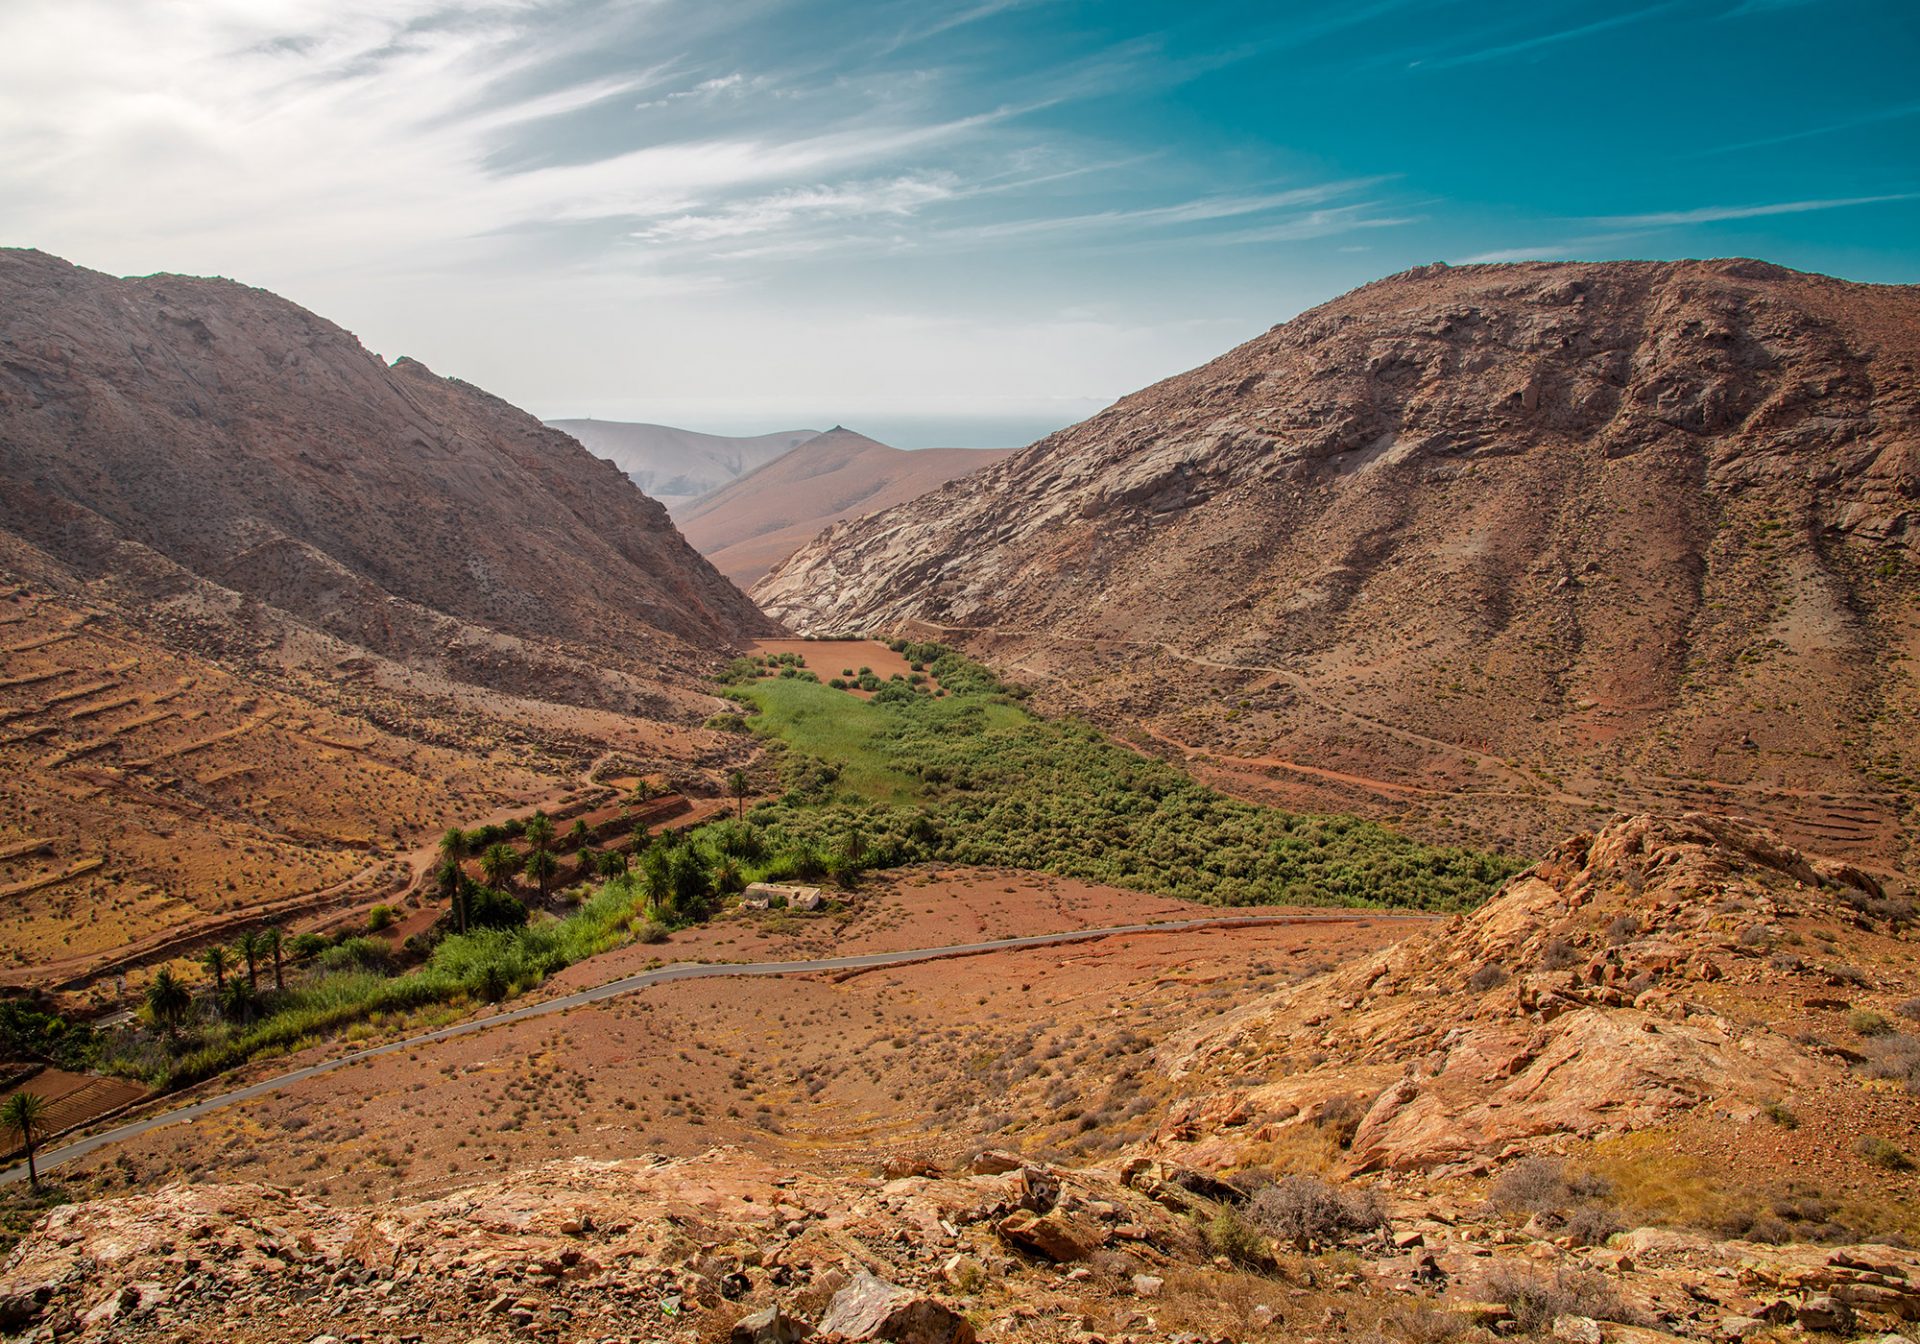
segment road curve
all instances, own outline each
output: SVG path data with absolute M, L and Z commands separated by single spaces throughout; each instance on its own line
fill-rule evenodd
M 524 1020 L 559 1013 L 672 981 L 727 976 L 775 976 L 864 969 L 1094 940 L 1116 936 L 1279 925 L 1364 922 L 1376 920 L 1429 920 L 1435 916 L 1382 911 L 1271 916 L 1217 916 L 1153 923 L 1141 923 L 1008 938 L 975 943 L 795 961 L 751 963 L 677 963 L 623 977 L 604 984 L 379 1045 L 284 1073 L 167 1111 L 113 1127 L 36 1154 L 42 1171 L 82 1158 L 99 1149 L 169 1125 L 190 1121 L 220 1108 L 280 1091 L 306 1080 L 388 1054 Z M 0 1173 L 0 1186 L 15 1183 L 28 1177 L 24 1162 Z

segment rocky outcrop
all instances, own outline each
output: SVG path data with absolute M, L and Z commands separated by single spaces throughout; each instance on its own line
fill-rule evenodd
M 1190 1094 L 1171 1109 L 1157 1136 L 1160 1150 L 1199 1165 L 1221 1166 L 1298 1126 L 1343 1129 L 1343 1157 L 1353 1170 L 1470 1170 L 1547 1144 L 1653 1129 L 1699 1111 L 1756 1118 L 1770 1102 L 1843 1084 L 1851 1062 L 1806 1031 L 1805 1005 L 1896 1004 L 1915 987 L 1896 970 L 1877 982 L 1845 960 L 1847 942 L 1880 944 L 1883 965 L 1911 906 L 1874 903 L 1858 886 L 1820 876 L 1820 867 L 1771 835 L 1702 815 L 1671 821 L 1641 816 L 1571 839 L 1476 912 L 1168 1041 L 1160 1063 Z M 1789 934 L 1808 939 L 1816 929 L 1835 962 L 1813 965 L 1776 947 Z M 1835 967 L 1872 987 L 1843 1001 L 1823 998 Z M 1908 1126 L 1920 1120 L 1920 1105 L 1888 1095 Z
M 893 1344 L 974 1344 L 975 1331 L 965 1317 L 937 1300 L 920 1295 L 863 1272 L 834 1296 L 820 1328 L 826 1337 L 846 1341 L 889 1341 Z
M 1747 261 L 1428 267 L 1372 284 L 1298 317 L 1197 370 L 1166 380 L 981 472 L 894 509 L 832 528 L 755 586 L 763 607 L 799 628 L 938 630 L 1026 676 L 1039 695 L 1203 754 L 1229 786 L 1308 804 L 1404 815 L 1538 847 L 1584 824 L 1581 802 L 1672 812 L 1689 807 L 1745 811 L 1795 839 L 1883 861 L 1905 849 L 1904 808 L 1849 743 L 1865 732 L 1897 774 L 1918 770 L 1915 691 L 1889 669 L 1920 596 L 1920 288 L 1855 285 Z

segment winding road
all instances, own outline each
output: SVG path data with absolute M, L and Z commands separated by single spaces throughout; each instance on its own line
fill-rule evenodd
M 794 961 L 750 963 L 678 963 L 630 975 L 597 986 L 374 1046 L 213 1095 L 177 1108 L 109 1128 L 36 1154 L 42 1172 L 86 1156 L 97 1150 L 173 1124 L 188 1122 L 224 1107 L 281 1091 L 312 1078 L 392 1053 L 533 1018 L 559 1013 L 673 981 L 728 976 L 775 976 L 861 970 L 919 962 L 1096 940 L 1117 936 L 1316 923 L 1350 923 L 1389 920 L 1427 921 L 1435 915 L 1369 911 L 1364 913 L 1293 914 L 1280 916 L 1218 916 L 1067 931 L 971 943 Z M 0 1186 L 27 1179 L 24 1162 L 0 1173 Z

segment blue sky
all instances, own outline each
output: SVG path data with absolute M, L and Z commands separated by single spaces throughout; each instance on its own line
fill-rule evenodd
M 274 289 L 344 324 L 387 358 L 407 353 L 548 416 L 588 414 L 742 432 L 840 421 L 907 445 L 1021 443 L 1370 279 L 1428 261 L 1749 255 L 1871 282 L 1920 282 L 1920 8 L 1910 0 L 1741 0 L 1140 4 L 1029 0 L 837 4 L 739 0 L 9 0 L 0 7 L 0 242 L 40 247 L 105 271 L 219 273 Z

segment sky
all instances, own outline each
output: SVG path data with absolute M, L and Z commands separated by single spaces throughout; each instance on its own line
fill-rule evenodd
M 0 4 L 0 239 L 115 274 L 212 273 L 267 287 L 341 324 L 389 360 L 407 354 L 548 418 L 590 415 L 740 434 L 843 423 L 907 447 L 1020 445 L 1366 281 L 1422 263 L 1746 255 L 1868 282 L 1920 283 L 1920 10 L 1916 0 L 1619 0 L 1074 3 L 1064 0 L 492 0 L 3 0 Z

